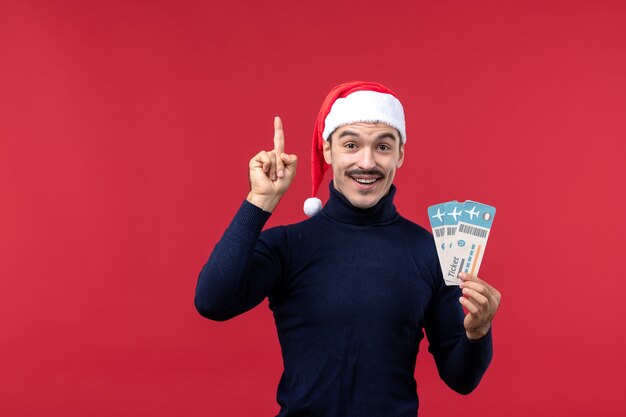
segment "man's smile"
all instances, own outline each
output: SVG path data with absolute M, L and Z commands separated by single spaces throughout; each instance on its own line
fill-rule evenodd
M 378 170 L 371 170 L 367 171 L 361 170 L 351 170 L 345 173 L 350 178 L 360 186 L 359 188 L 370 188 L 378 181 L 385 178 L 385 174 Z
M 384 176 L 380 176 L 376 175 L 377 176 L 367 175 L 347 175 L 352 180 L 356 187 L 359 191 L 366 192 L 371 190 L 375 188 L 379 182 L 380 179 L 384 178 Z
M 352 177 L 354 180 L 361 184 L 371 184 L 377 181 L 379 179 L 377 178 L 366 179 L 364 178 L 358 178 Z

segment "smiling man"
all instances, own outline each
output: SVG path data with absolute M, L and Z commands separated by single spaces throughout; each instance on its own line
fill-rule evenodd
M 355 208 L 365 209 L 373 206 L 388 193 L 393 181 L 396 169 L 401 166 L 404 155 L 404 151 L 401 139 L 397 130 L 382 123 L 353 123 L 338 128 L 333 135 L 334 141 L 330 139 L 324 143 L 324 158 L 327 164 L 331 165 L 333 170 L 334 188 L 347 198 Z
M 314 129 L 312 161 L 312 197 L 304 203 L 309 219 L 293 225 L 261 230 L 295 177 L 297 158 L 284 152 L 285 143 L 281 119 L 275 118 L 274 149 L 256 154 L 249 163 L 250 191 L 199 275 L 194 304 L 202 316 L 215 320 L 225 320 L 251 309 L 267 297 L 275 319 L 285 367 L 276 393 L 281 416 L 395 416 L 416 416 L 419 404 L 414 376 L 416 358 L 425 330 L 441 379 L 454 390 L 465 395 L 478 385 L 492 358 L 491 324 L 500 301 L 500 292 L 478 277 L 463 274 L 461 288 L 445 286 L 431 233 L 400 216 L 392 202 L 396 191 L 392 181 L 403 162 L 407 137 L 402 105 L 392 91 L 377 83 L 351 82 L 333 88 L 323 103 Z M 327 167 L 333 167 L 329 201 L 323 206 L 316 195 Z

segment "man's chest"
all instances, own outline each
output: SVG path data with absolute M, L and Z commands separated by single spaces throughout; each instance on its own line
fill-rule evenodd
M 300 257 L 278 290 L 270 299 L 272 308 L 277 316 L 298 322 L 306 322 L 317 325 L 328 323 L 335 325 L 356 326 L 408 326 L 421 328 L 433 290 L 433 279 L 430 270 L 418 254 L 414 254 L 406 248 L 396 247 L 378 248 L 356 245 L 345 246 L 339 257 L 320 251 L 313 253 L 310 258 Z

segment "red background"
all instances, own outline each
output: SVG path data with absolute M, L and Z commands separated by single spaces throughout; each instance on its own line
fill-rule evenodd
M 495 358 L 480 387 L 468 398 L 455 394 L 440 381 L 423 342 L 417 372 L 422 416 L 623 416 L 625 411 L 624 238 L 626 122 L 626 4 L 622 1 L 548 1 L 332 2 L 152 1 L 0 1 L 0 414 L 8 416 L 271 416 L 278 412 L 274 393 L 282 368 L 279 347 L 267 303 L 224 324 L 207 321 L 194 312 L 193 297 L 197 274 L 247 191 L 247 162 L 255 152 L 272 146 L 272 117 L 278 113 L 284 120 L 288 152 L 301 156 L 299 174 L 269 225 L 303 220 L 301 206 L 310 188 L 308 160 L 313 122 L 325 93 L 335 84 L 354 79 L 376 80 L 396 90 L 406 107 L 408 136 L 405 166 L 398 172 L 396 205 L 403 215 L 426 226 L 426 206 L 452 199 L 472 199 L 496 205 L 498 211 L 481 275 L 504 293 L 495 325 Z

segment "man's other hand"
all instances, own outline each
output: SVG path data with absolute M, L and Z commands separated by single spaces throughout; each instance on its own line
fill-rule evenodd
M 464 296 L 460 298 L 460 302 L 467 311 L 464 321 L 467 337 L 472 340 L 476 340 L 485 336 L 488 332 L 501 300 L 501 296 L 500 292 L 484 281 L 473 275 L 462 273 L 459 276 L 461 279 L 460 287 Z
M 249 167 L 250 192 L 246 198 L 249 202 L 266 211 L 271 212 L 274 210 L 280 200 L 289 187 L 296 173 L 297 159 L 297 155 L 289 155 L 284 152 L 285 142 L 283 128 L 281 120 L 277 115 L 274 120 L 274 149 L 270 151 L 261 151 L 250 160 Z

